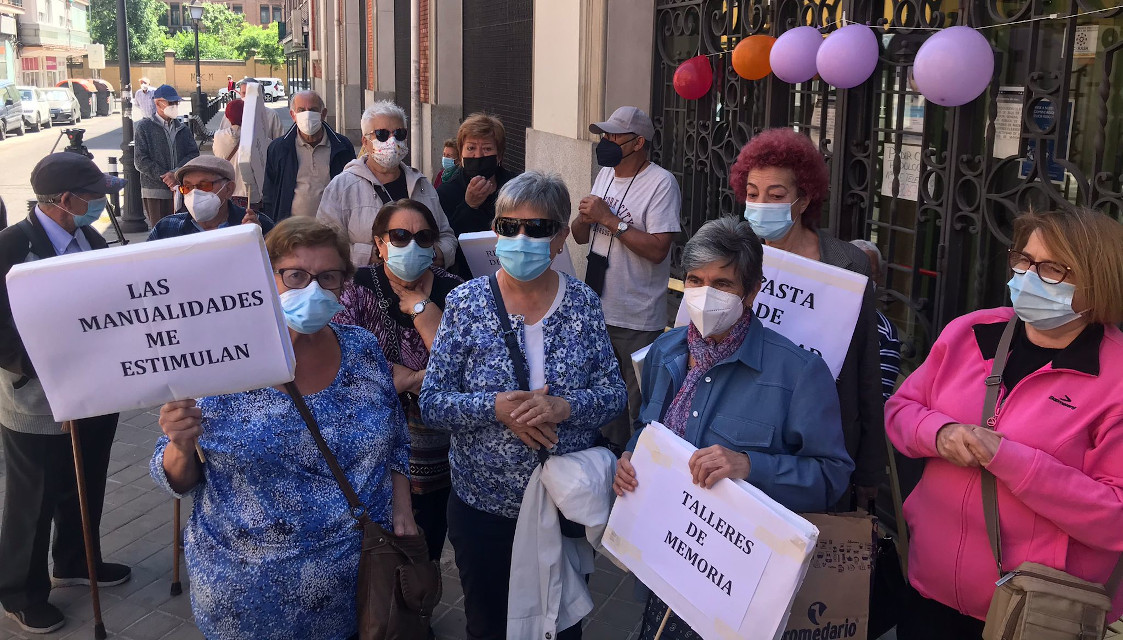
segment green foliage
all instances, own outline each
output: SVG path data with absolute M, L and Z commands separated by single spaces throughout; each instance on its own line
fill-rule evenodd
M 242 58 L 248 59 L 255 51 L 259 61 L 267 63 L 272 66 L 283 66 L 285 61 L 283 48 L 279 41 L 278 34 L 278 22 L 274 21 L 267 26 L 260 27 L 249 24 L 244 25 L 235 45 L 235 47 Z
M 207 3 L 204 7 L 201 36 L 203 33 L 215 36 L 223 43 L 233 43 L 247 24 L 243 15 L 234 12 L 223 4 Z M 202 42 L 199 47 L 203 49 Z
M 203 32 L 199 34 L 200 59 L 208 60 L 217 59 L 238 59 L 240 56 L 235 48 L 212 34 Z M 175 51 L 177 60 L 195 60 L 195 35 L 192 31 L 184 30 L 167 39 L 167 46 Z
M 167 6 L 159 0 L 127 0 L 126 7 L 130 52 L 130 59 L 134 61 L 162 61 L 166 40 L 166 29 L 161 24 L 161 20 L 167 13 Z M 118 60 L 117 41 L 117 20 L 118 16 L 116 0 L 92 0 L 89 11 L 88 26 L 92 41 L 105 45 L 107 59 Z

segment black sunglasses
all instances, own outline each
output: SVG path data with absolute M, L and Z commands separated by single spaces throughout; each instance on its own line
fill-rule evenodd
M 440 234 L 430 229 L 423 229 L 416 232 L 411 232 L 404 229 L 396 228 L 398 229 L 391 229 L 386 232 L 392 245 L 399 248 L 403 248 L 407 246 L 411 240 L 415 240 L 420 248 L 431 248 L 438 238 Z
M 385 129 L 375 129 L 370 135 L 380 142 L 384 142 L 388 140 L 391 135 L 398 141 L 406 141 L 408 134 L 408 130 L 405 128 L 398 128 L 393 130 Z
M 547 219 L 524 219 L 500 217 L 495 219 L 495 230 L 498 236 L 513 237 L 518 235 L 521 227 L 526 236 L 532 238 L 548 238 L 553 236 L 560 230 L 561 225 L 558 221 Z

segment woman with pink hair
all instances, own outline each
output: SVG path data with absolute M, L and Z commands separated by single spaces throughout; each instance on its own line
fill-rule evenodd
M 829 176 L 824 158 L 809 138 L 790 129 L 776 128 L 758 133 L 741 151 L 730 173 L 730 184 L 738 200 L 745 203 L 744 216 L 765 245 L 869 276 L 870 261 L 860 249 L 819 229 L 824 200 L 829 192 Z M 850 500 L 845 495 L 838 508 L 866 507 L 876 497 L 877 487 L 885 478 L 886 455 L 877 325 L 871 284 L 867 291 L 837 384 L 846 449 L 856 466 L 851 479 Z

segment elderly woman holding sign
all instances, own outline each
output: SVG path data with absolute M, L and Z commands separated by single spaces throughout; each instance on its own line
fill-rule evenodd
M 210 639 L 277 638 L 347 638 L 356 632 L 356 586 L 361 537 L 342 492 L 290 398 L 281 389 L 269 388 L 240 393 L 167 403 L 160 411 L 160 424 L 165 436 L 159 440 L 151 464 L 151 475 L 158 484 L 177 497 L 192 495 L 195 507 L 185 533 L 193 612 L 198 628 Z M 328 323 L 342 307 L 336 299 L 351 273 L 348 243 L 331 228 L 308 218 L 290 218 L 276 227 L 266 242 L 297 362 L 295 379 L 325 438 L 373 520 L 400 536 L 418 533 L 411 509 L 408 470 L 409 436 L 389 368 L 373 335 L 362 328 Z M 195 456 L 196 439 L 206 454 L 205 464 Z
M 861 250 L 818 229 L 822 209 L 829 187 L 827 168 L 822 155 L 807 137 L 788 129 L 771 129 L 758 134 L 741 151 L 730 173 L 730 184 L 738 200 L 745 203 L 744 216 L 758 237 L 771 247 L 869 276 L 869 260 Z M 856 466 L 851 480 L 854 500 L 844 500 L 840 508 L 866 507 L 876 496 L 877 487 L 884 479 L 887 458 L 883 422 L 883 400 L 880 383 L 880 354 L 872 285 L 864 300 L 836 386 L 847 450 Z
M 496 201 L 496 252 L 502 267 L 495 276 L 476 278 L 447 294 L 443 318 L 434 341 L 420 397 L 421 414 L 428 427 L 451 431 L 451 464 L 453 492 L 448 505 L 448 527 L 465 596 L 468 638 L 495 640 L 506 638 L 508 587 L 516 523 L 525 489 L 543 448 L 561 456 L 593 447 L 602 425 L 622 411 L 627 395 L 607 334 L 599 299 L 585 283 L 550 268 L 552 259 L 560 253 L 567 234 L 571 206 L 568 192 L 560 176 L 528 171 L 505 184 Z M 580 624 L 558 633 L 558 639 L 580 638 Z
M 747 222 L 724 218 L 704 224 L 685 246 L 681 262 L 686 273 L 684 298 L 691 324 L 665 333 L 652 344 L 644 363 L 640 420 L 644 425 L 657 420 L 698 448 L 688 463 L 695 484 L 707 489 L 725 477 L 747 480 L 786 507 L 797 512 L 824 512 L 844 494 L 854 465 L 847 454 L 840 425 L 839 404 L 829 369 L 821 358 L 800 348 L 761 323 L 751 310 L 762 280 L 762 245 Z M 618 464 L 614 489 L 622 497 L 642 483 L 629 459 L 643 428 L 639 427 Z M 668 607 L 652 593 L 645 608 L 641 638 L 652 640 Z M 690 640 L 698 637 L 684 622 L 674 619 L 663 632 L 663 640 Z

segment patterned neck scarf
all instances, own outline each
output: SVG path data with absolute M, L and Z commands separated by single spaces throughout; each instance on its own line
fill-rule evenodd
M 685 380 L 670 405 L 664 418 L 664 425 L 684 439 L 686 427 L 698 382 L 714 365 L 729 357 L 741 347 L 751 325 L 753 316 L 751 310 L 747 310 L 734 325 L 727 336 L 719 343 L 711 339 L 702 337 L 694 325 L 690 324 L 688 330 L 688 348 L 695 364 L 689 371 Z

